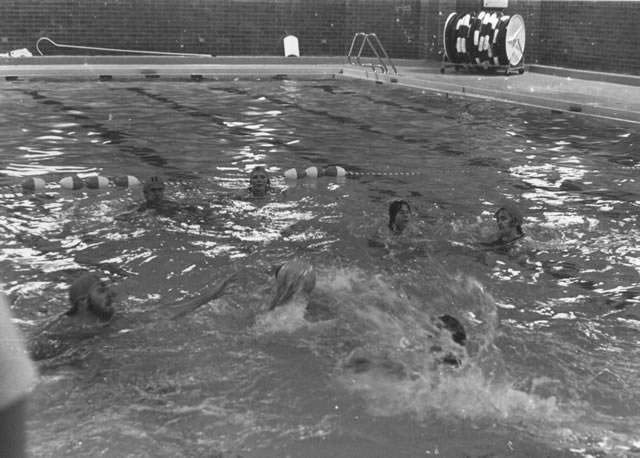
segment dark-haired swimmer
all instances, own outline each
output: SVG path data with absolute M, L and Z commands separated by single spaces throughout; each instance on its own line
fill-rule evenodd
M 449 331 L 451 340 L 461 348 L 454 350 L 460 350 L 466 346 L 467 338 L 465 329 L 458 319 L 448 314 L 444 314 L 436 317 L 434 323 L 438 329 Z M 458 366 L 462 363 L 460 351 L 451 351 L 452 349 L 446 349 L 441 346 L 435 345 L 430 348 L 431 353 L 441 353 L 440 360 L 442 362 L 449 365 Z
M 432 343 L 428 348 L 428 352 L 432 355 L 433 360 L 438 364 L 443 364 L 455 367 L 459 367 L 462 363 L 462 359 L 465 353 L 467 338 L 465 330 L 459 320 L 447 314 L 431 318 L 436 331 Z M 396 378 L 405 379 L 411 376 L 411 370 L 401 362 L 397 361 L 386 354 L 380 355 L 371 354 L 356 348 L 345 360 L 344 367 L 357 374 L 374 371 Z
M 113 305 L 113 301 L 115 294 L 108 284 L 104 281 L 95 273 L 85 273 L 73 282 L 69 289 L 69 300 L 71 307 L 63 315 L 76 317 L 80 320 L 87 320 L 96 322 L 101 324 L 105 324 L 109 322 L 115 313 L 115 309 Z
M 409 224 L 411 212 L 410 204 L 404 200 L 394 200 L 389 206 L 389 221 L 388 226 L 393 235 L 397 235 L 402 233 Z
M 165 193 L 166 186 L 163 179 L 158 176 L 149 176 L 144 182 L 142 190 L 144 198 L 144 202 L 137 207 L 138 208 L 115 217 L 119 220 L 125 220 L 131 218 L 136 212 L 145 212 L 150 210 L 154 210 L 169 217 L 178 212 L 180 206 L 175 202 L 165 198 Z
M 218 219 L 210 207 L 210 202 L 195 203 L 188 203 L 178 202 L 168 199 L 165 194 L 166 186 L 164 180 L 158 176 L 151 176 L 145 180 L 143 187 L 143 193 L 145 201 L 134 210 L 129 211 L 120 215 L 116 216 L 116 220 L 135 220 L 138 214 L 148 212 L 173 219 L 179 222 L 204 225 L 208 226 L 216 223 Z
M 143 186 L 143 192 L 145 199 L 146 203 L 150 205 L 158 205 L 164 201 L 165 197 L 165 185 L 163 181 L 160 177 L 156 176 L 150 176 L 145 182 Z
M 37 361 L 53 358 L 70 349 L 74 350 L 74 345 L 78 342 L 106 332 L 115 312 L 113 302 L 115 294 L 106 281 L 102 280 L 96 273 L 90 272 L 82 275 L 73 282 L 69 289 L 69 298 L 70 308 L 50 321 L 35 334 L 29 341 L 29 347 L 32 358 Z
M 388 211 L 389 217 L 387 226 L 388 230 L 379 228 L 376 233 L 369 238 L 368 245 L 375 248 L 384 248 L 395 243 L 394 239 L 399 239 L 401 244 L 410 243 L 412 253 L 417 254 L 424 253 L 428 246 L 423 242 L 427 242 L 419 226 L 413 223 L 411 218 L 412 212 L 410 204 L 404 200 L 394 200 L 389 205 Z
M 178 212 L 181 206 L 176 202 L 170 200 L 165 197 L 165 191 L 166 187 L 164 181 L 159 176 L 151 176 L 144 182 L 143 189 L 143 193 L 145 201 L 138 209 L 138 211 L 145 211 L 150 209 L 154 209 L 162 213 L 172 214 Z
M 73 282 L 69 289 L 69 296 L 70 308 L 44 326 L 30 343 L 32 355 L 36 361 L 53 357 L 65 350 L 56 348 L 63 341 L 77 341 L 92 337 L 103 332 L 112 325 L 115 315 L 114 299 L 115 293 L 110 285 L 95 273 L 89 272 L 83 274 Z M 227 293 L 229 288 L 237 280 L 237 275 L 233 274 L 197 295 L 175 303 L 160 306 L 159 309 L 168 311 L 162 315 L 171 319 L 179 318 L 220 297 Z

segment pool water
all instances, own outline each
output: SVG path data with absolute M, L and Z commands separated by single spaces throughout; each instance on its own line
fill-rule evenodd
M 29 408 L 29 456 L 198 457 L 248 457 L 585 456 L 640 456 L 640 392 L 639 369 L 640 306 L 638 205 L 639 135 L 633 126 L 499 103 L 337 79 L 291 80 L 265 78 L 193 82 L 5 82 L 0 97 L 1 265 L 3 290 L 11 297 L 16 321 L 32 340 L 49 320 L 66 310 L 68 284 L 84 269 L 97 269 L 111 278 L 118 300 L 118 319 L 94 337 L 71 339 L 51 357 L 38 362 L 41 377 Z M 328 303 L 328 315 L 316 320 L 305 319 L 302 301 L 266 311 L 273 288 L 273 267 L 297 256 L 313 264 L 318 274 L 317 292 Z M 171 214 L 136 211 L 143 199 L 141 187 L 68 190 L 57 185 L 63 177 L 98 175 L 110 177 L 159 175 L 167 181 L 167 196 L 185 207 Z M 428 348 L 430 317 L 445 313 L 458 317 L 466 329 L 469 342 L 463 364 L 457 368 L 437 364 Z M 515 200 L 525 212 L 525 240 L 508 250 L 489 249 L 478 242 L 495 234 L 494 212 L 505 199 Z M 232 293 L 177 320 L 167 320 L 166 305 L 200 291 L 234 272 L 240 276 Z M 389 203 L 396 198 L 410 201 L 415 233 L 393 238 L 386 233 Z M 265 198 L 248 197 L 248 172 L 256 165 L 266 165 L 277 193 Z M 349 176 L 285 180 L 282 174 L 288 169 L 341 164 Z M 19 185 L 28 177 L 41 177 L 48 183 L 44 193 L 24 193 Z M 362 371 L 352 369 L 354 354 L 372 363 Z M 382 234 L 383 247 L 367 243 L 375 233 Z

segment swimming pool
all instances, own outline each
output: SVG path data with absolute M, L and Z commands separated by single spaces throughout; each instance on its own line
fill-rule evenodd
M 349 81 L 264 79 L 205 82 L 12 82 L 3 84 L 0 152 L 2 176 L 2 282 L 26 334 L 67 308 L 67 285 L 79 269 L 100 265 L 116 282 L 120 303 L 119 330 L 79 342 L 77 349 L 42 364 L 42 377 L 30 408 L 30 456 L 241 456 L 245 457 L 324 456 L 626 456 L 639 453 L 638 300 L 638 132 L 631 127 L 501 103 L 449 97 L 397 87 L 370 85 Z M 317 267 L 319 290 L 333 299 L 332 319 L 310 323 L 301 318 L 301 304 L 268 313 L 263 310 L 270 293 L 272 267 L 292 257 L 304 257 Z M 207 211 L 168 216 L 133 212 L 143 197 L 139 188 L 65 190 L 56 185 L 62 177 L 96 173 L 106 176 L 165 177 L 170 198 Z M 469 356 L 459 370 L 432 369 L 424 346 L 422 325 L 431 314 L 448 312 L 460 318 L 469 332 Z M 527 243 L 509 254 L 482 249 L 476 242 L 494 231 L 493 213 L 504 198 L 515 199 L 526 211 Z M 242 276 L 234 293 L 179 320 L 166 320 L 158 305 L 197 291 L 235 270 Z M 386 249 L 368 246 L 368 237 L 386 224 L 387 203 L 396 198 L 409 199 L 421 236 L 388 241 Z M 246 197 L 247 171 L 265 163 L 276 188 L 287 191 L 265 200 Z M 341 164 L 351 176 L 287 181 L 282 176 L 286 169 Z M 354 373 L 343 363 L 355 350 L 391 364 Z M 26 176 L 42 176 L 50 185 L 42 196 L 25 195 L 18 186 Z

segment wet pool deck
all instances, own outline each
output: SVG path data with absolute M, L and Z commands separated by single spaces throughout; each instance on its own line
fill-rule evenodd
M 446 67 L 443 73 L 440 61 L 393 60 L 397 73 L 382 73 L 369 66 L 352 65 L 343 57 L 213 57 L 117 56 L 39 56 L 19 58 L 0 58 L 0 89 L 15 81 L 46 80 L 93 80 L 112 81 L 137 79 L 148 80 L 169 79 L 208 80 L 237 78 L 350 78 L 366 80 L 378 84 L 401 85 L 453 96 L 460 95 L 507 101 L 558 111 L 611 119 L 640 125 L 640 77 L 627 75 L 582 71 L 531 65 L 526 65 L 524 73 L 484 72 Z

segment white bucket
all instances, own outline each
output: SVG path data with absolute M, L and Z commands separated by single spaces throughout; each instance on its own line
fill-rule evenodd
M 289 35 L 284 38 L 284 53 L 285 57 L 300 57 L 298 41 L 298 38 L 292 35 Z

